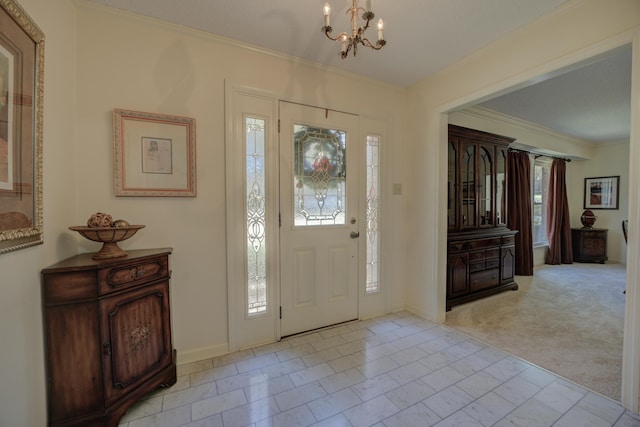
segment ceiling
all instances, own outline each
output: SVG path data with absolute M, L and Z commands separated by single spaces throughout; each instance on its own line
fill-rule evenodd
M 541 82 L 479 104 L 481 107 L 514 117 L 578 138 L 595 143 L 611 142 L 628 139 L 630 134 L 631 78 L 631 65 L 632 53 L 630 44 L 594 61 L 574 66 L 554 77 Z
M 326 38 L 320 30 L 323 24 L 322 7 L 326 1 L 332 5 L 331 22 L 335 34 L 349 27 L 346 11 L 352 0 L 98 0 L 90 1 L 208 32 L 254 46 L 334 67 L 395 85 L 407 87 L 455 62 L 510 32 L 561 6 L 566 0 L 372 0 L 372 11 L 385 22 L 384 37 L 388 44 L 378 52 L 362 47 L 356 57 L 340 58 L 340 46 Z M 481 104 L 481 106 L 553 129 L 580 138 L 596 142 L 629 137 L 631 50 L 627 49 L 626 54 L 615 55 L 560 75 L 555 78 Z M 366 32 L 375 40 L 375 25 Z

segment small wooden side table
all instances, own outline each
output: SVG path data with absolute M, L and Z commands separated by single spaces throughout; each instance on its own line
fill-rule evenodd
M 597 262 L 603 264 L 607 259 L 607 229 L 589 228 L 572 228 L 572 241 L 573 259 L 578 262 L 593 263 Z

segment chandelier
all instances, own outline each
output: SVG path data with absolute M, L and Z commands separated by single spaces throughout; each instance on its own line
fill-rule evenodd
M 378 35 L 377 43 L 373 44 L 369 39 L 364 36 L 364 32 L 369 28 L 370 22 L 375 16 L 371 9 L 371 0 L 365 0 L 365 8 L 358 7 L 358 0 L 352 0 L 352 6 L 347 10 L 347 14 L 351 14 L 351 32 L 341 32 L 335 37 L 331 37 L 332 28 L 330 24 L 330 16 L 331 8 L 329 3 L 325 3 L 323 10 L 324 20 L 324 25 L 321 30 L 331 40 L 341 42 L 341 56 L 344 60 L 348 55 L 349 51 L 353 50 L 353 55 L 356 56 L 357 48 L 359 44 L 366 46 L 375 50 L 380 50 L 386 43 L 383 37 L 383 22 L 380 18 L 377 23 Z M 364 22 L 364 26 L 358 26 L 358 15 L 359 11 L 363 11 L 361 17 Z

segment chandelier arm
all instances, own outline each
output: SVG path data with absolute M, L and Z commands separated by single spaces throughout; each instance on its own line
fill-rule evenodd
M 349 37 L 347 32 L 342 31 L 344 32 L 339 33 L 335 38 L 330 35 L 332 28 L 328 26 L 328 30 L 326 27 L 322 29 L 324 33 L 327 37 L 328 38 L 333 41 L 342 41 L 341 39 L 345 36 Z
M 366 46 L 375 50 L 379 50 L 386 44 L 386 40 L 379 40 L 374 44 L 367 38 L 360 38 L 360 43 Z
M 372 21 L 375 16 L 375 14 L 374 13 L 369 11 L 370 12 L 365 11 L 362 15 L 362 19 L 365 21 L 365 25 L 361 28 L 363 32 L 367 30 L 370 26 L 370 22 Z M 360 8 L 363 10 L 365 9 Z

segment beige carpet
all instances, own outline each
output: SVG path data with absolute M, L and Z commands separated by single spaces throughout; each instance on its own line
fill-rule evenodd
M 533 277 L 517 276 L 519 290 L 505 292 L 474 302 L 454 307 L 447 315 L 445 324 L 496 347 L 500 348 L 612 399 L 620 401 L 623 333 L 626 271 L 622 264 L 585 264 L 576 263 L 569 265 L 536 267 Z

